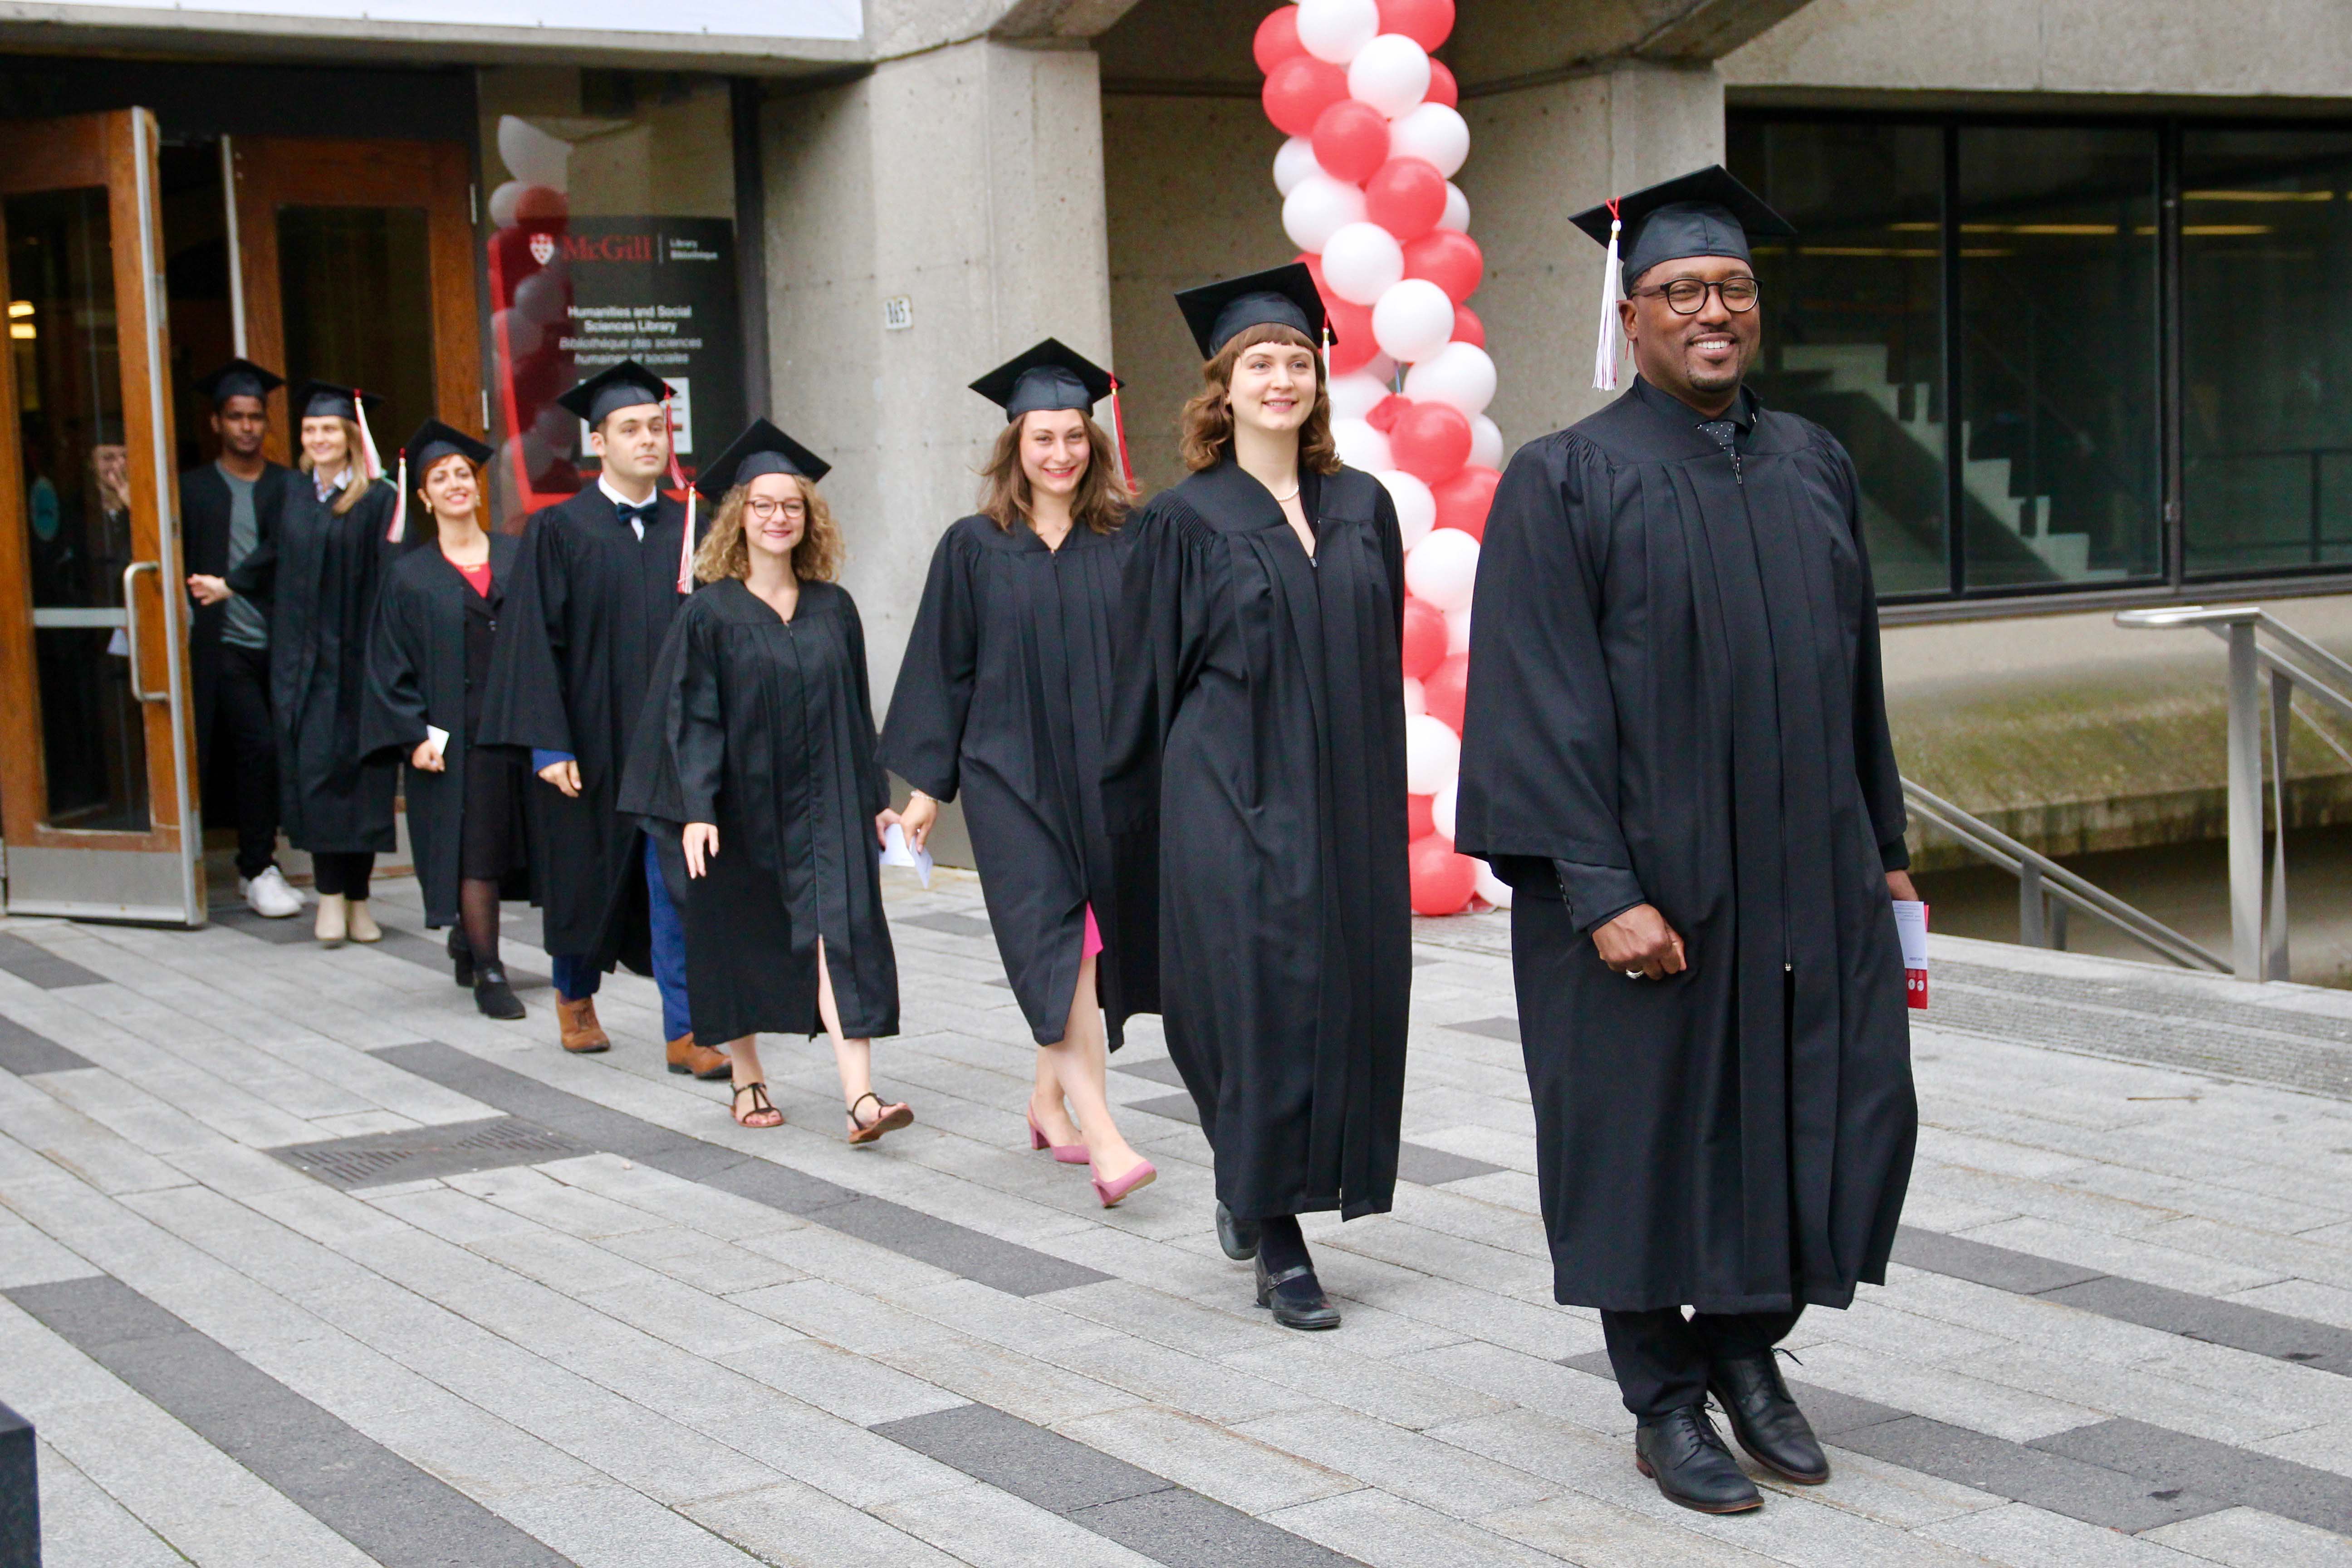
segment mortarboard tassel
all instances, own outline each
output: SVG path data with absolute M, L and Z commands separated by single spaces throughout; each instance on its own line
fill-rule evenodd
M 1114 434 L 1123 477 L 1130 499 L 1136 495 L 1138 488 L 1129 460 L 1119 397 L 1120 383 L 1117 377 L 1112 376 L 1110 396 L 1114 419 Z
M 407 482 L 406 452 L 404 447 L 398 456 L 398 473 L 396 500 L 386 538 L 387 543 L 399 544 L 404 542 L 405 528 L 405 508 L 408 489 Z
M 1601 290 L 1600 317 L 1592 387 L 1612 392 L 1618 388 L 1618 365 L 1626 346 L 1618 303 L 1624 299 L 1621 272 L 1619 202 L 1612 199 L 1607 204 L 1611 216 L 1611 236 L 1607 247 Z
M 384 471 L 368 424 L 364 405 L 364 394 L 355 387 L 353 391 L 353 405 L 362 441 L 363 471 L 366 479 L 372 482 L 384 478 Z
M 677 455 L 675 418 L 671 415 L 668 400 L 664 398 L 665 420 L 670 433 L 669 476 L 673 484 L 683 490 L 686 508 L 676 589 L 679 595 L 689 595 L 693 590 L 692 563 L 694 554 L 696 522 L 696 490 L 686 480 Z

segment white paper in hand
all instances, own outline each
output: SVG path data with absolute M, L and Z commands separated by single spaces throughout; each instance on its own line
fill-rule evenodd
M 922 886 L 927 889 L 930 885 L 934 862 L 927 847 L 910 847 L 901 825 L 893 822 L 886 827 L 884 843 L 880 851 L 879 865 L 886 867 L 896 866 L 914 869 Z
M 428 724 L 426 741 L 436 757 L 445 755 L 447 742 L 451 732 L 445 729 Z
M 1893 904 L 1906 977 L 1906 997 L 1911 1009 L 1925 1009 L 1927 1005 L 1927 946 L 1928 906 L 1925 901 L 1895 900 Z

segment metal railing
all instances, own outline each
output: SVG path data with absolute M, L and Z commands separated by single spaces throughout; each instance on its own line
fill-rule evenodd
M 2228 791 L 2227 837 L 2233 972 L 2242 979 L 2287 979 L 2289 967 L 2285 792 L 2291 729 L 2298 690 L 2343 720 L 2352 721 L 2352 665 L 2275 619 L 2259 605 L 2189 606 L 2120 611 L 2115 617 L 2117 626 L 2137 629 L 2205 628 L 2228 645 L 2226 746 Z M 2265 909 L 2263 787 L 2265 750 L 2269 765 L 2272 817 L 2275 824 Z M 2305 713 L 2305 723 L 2349 763 L 2352 754 Z M 2262 708 L 2265 675 L 2271 708 L 2265 726 Z
M 2102 920 L 2172 963 L 2191 969 L 2228 973 L 2231 965 L 2218 955 L 2033 849 L 1907 779 L 1903 785 L 1907 806 L 1979 856 L 2019 878 L 2020 940 L 2024 945 L 2064 947 L 2067 910 L 2075 909 Z

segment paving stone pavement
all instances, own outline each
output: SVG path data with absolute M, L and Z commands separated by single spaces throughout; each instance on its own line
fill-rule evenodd
M 1124 1128 L 1163 1173 L 1118 1211 L 1098 1209 L 1082 1173 L 1028 1152 L 1021 1117 L 1033 1058 L 971 877 L 945 872 L 930 892 L 889 874 L 907 1034 L 877 1048 L 877 1076 L 919 1119 L 874 1149 L 845 1145 L 829 1052 L 781 1039 L 763 1053 L 785 1129 L 736 1129 L 719 1087 L 664 1073 L 651 983 L 622 976 L 599 999 L 615 1050 L 580 1059 L 558 1052 L 542 980 L 520 1026 L 483 1021 L 450 982 L 405 881 L 379 885 L 391 942 L 321 952 L 294 922 L 231 918 L 198 933 L 0 921 L 0 1399 L 37 1423 L 47 1563 L 79 1566 L 925 1564 L 1199 1565 L 1731 1564 L 2352 1565 L 2352 996 L 1937 938 L 1935 1007 L 1914 1020 L 1924 1127 L 1906 1226 L 1887 1286 L 1799 1324 L 1790 1374 L 1833 1456 L 1828 1486 L 1768 1488 L 1760 1513 L 1715 1521 L 1670 1507 L 1636 1473 L 1593 1314 L 1551 1304 L 1503 916 L 1418 922 L 1402 1178 L 1392 1215 L 1307 1229 L 1346 1326 L 1312 1338 L 1273 1327 L 1213 1239 L 1207 1150 L 1150 1020 L 1113 1061 Z M 520 910 L 509 928 L 519 977 L 545 972 Z

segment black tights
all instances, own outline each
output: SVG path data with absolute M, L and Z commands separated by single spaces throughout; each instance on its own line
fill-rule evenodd
M 314 888 L 319 894 L 330 896 L 342 895 L 356 902 L 369 900 L 372 874 L 376 854 L 373 852 L 314 852 L 312 856 Z
M 478 968 L 497 965 L 499 962 L 499 883 L 495 879 L 466 878 L 460 881 L 460 917 L 465 941 Z
M 1258 1223 L 1260 1230 L 1260 1256 L 1269 1275 L 1276 1275 L 1290 1268 L 1312 1264 L 1297 1218 L 1294 1215 L 1263 1217 Z

